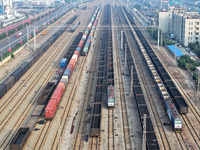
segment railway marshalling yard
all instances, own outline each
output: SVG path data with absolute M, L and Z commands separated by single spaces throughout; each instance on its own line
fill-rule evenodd
M 143 28 L 137 28 L 138 22 L 137 17 L 130 8 L 127 9 L 124 1 L 114 1 L 110 3 L 103 1 L 98 2 L 89 2 L 85 3 L 80 7 L 87 6 L 87 9 L 76 9 L 76 11 L 69 11 L 66 15 L 62 17 L 59 24 L 54 24 L 48 28 L 48 34 L 37 36 L 37 48 L 43 45 L 47 39 L 59 30 L 59 28 L 77 14 L 77 18 L 74 22 L 80 21 L 80 24 L 74 32 L 70 32 L 71 24 L 67 28 L 24 74 L 0 100 L 0 145 L 1 149 L 11 149 L 12 141 L 16 145 L 23 141 L 19 139 L 15 141 L 16 134 L 20 127 L 30 127 L 31 131 L 21 149 L 27 150 L 38 149 L 98 149 L 102 150 L 107 149 L 136 149 L 141 150 L 144 145 L 144 149 L 200 149 L 200 116 L 199 105 L 195 85 L 191 80 L 188 74 L 182 70 L 178 68 L 176 62 L 172 56 L 168 54 L 163 46 L 158 51 L 155 43 Z M 84 33 L 93 15 L 98 8 L 99 15 L 96 27 L 92 36 L 91 45 L 87 53 L 81 53 L 71 75 L 56 111 L 52 120 L 45 120 L 45 110 L 38 116 L 35 125 L 33 115 L 40 111 L 38 105 L 38 99 L 46 86 L 52 79 L 59 67 L 60 62 L 66 52 L 68 52 L 80 35 Z M 145 59 L 147 55 L 151 58 L 147 47 L 144 43 L 145 39 L 151 48 L 183 98 L 186 102 L 188 106 L 188 112 L 179 114 L 182 121 L 182 132 L 175 132 L 170 121 L 161 96 L 148 64 Z M 33 51 L 24 54 L 25 48 L 18 52 L 24 56 L 17 54 L 14 59 L 1 66 L 1 70 L 6 74 L 8 66 L 15 69 L 18 66 L 20 61 L 24 61 Z M 115 108 L 107 108 L 107 100 L 108 96 L 107 87 L 110 84 L 114 85 Z M 146 130 L 143 124 L 144 118 L 146 113 Z M 130 15 L 135 15 L 135 19 L 131 21 Z M 145 37 L 141 40 L 141 34 Z M 158 75 L 160 71 L 155 69 Z M 33 46 L 33 41 L 29 46 Z

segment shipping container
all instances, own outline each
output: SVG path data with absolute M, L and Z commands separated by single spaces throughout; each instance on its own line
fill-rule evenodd
M 78 55 L 79 58 L 80 52 L 79 51 L 75 51 L 74 54 Z
M 85 35 L 87 37 L 88 34 L 86 33 L 82 34 Z
M 79 47 L 82 49 L 83 45 L 85 44 L 83 43 L 79 43 L 78 46 Z
M 84 47 L 83 53 L 84 52 L 88 52 L 88 47 Z
M 78 43 L 80 44 L 84 44 L 84 42 L 86 41 L 82 40 Z
M 63 93 L 66 87 L 66 84 L 64 83 L 59 83 L 58 86 L 59 88 L 60 86 L 63 87 L 63 92 L 61 93 Z
M 61 62 L 60 63 L 60 68 L 65 68 L 67 63 L 67 58 L 62 58 Z
M 65 77 L 66 75 L 70 77 L 71 75 L 71 70 L 70 69 L 66 69 L 64 73 Z
M 82 48 L 78 47 L 77 46 L 76 51 L 80 51 L 81 49 Z
M 55 113 L 57 108 L 57 101 L 53 100 L 50 100 L 45 110 L 45 119 L 51 119 L 49 120 L 53 119 Z
M 72 59 L 75 59 L 77 63 L 78 57 L 78 55 L 77 54 L 73 54 Z
M 82 40 L 85 40 L 87 37 L 87 35 L 83 35 L 82 38 Z
M 60 90 L 60 91 L 63 96 L 63 93 L 65 89 L 62 84 L 58 84 L 58 87 L 57 85 L 56 90 Z
M 90 46 L 90 42 L 86 42 L 86 47 L 89 47 Z
M 57 102 L 57 106 L 58 105 L 62 96 L 62 89 L 56 90 L 58 89 L 56 89 L 53 94 L 50 101 L 53 100 L 55 100 Z
M 65 85 L 67 85 L 69 77 L 68 79 L 68 76 L 63 75 L 60 81 L 60 83 L 65 83 Z
M 76 59 L 71 59 L 69 63 L 70 64 L 74 65 L 73 66 L 74 69 L 76 63 Z
M 65 69 L 70 69 L 71 73 L 73 72 L 73 64 L 68 64 L 67 68 Z
M 91 39 L 88 39 L 87 42 L 91 42 Z

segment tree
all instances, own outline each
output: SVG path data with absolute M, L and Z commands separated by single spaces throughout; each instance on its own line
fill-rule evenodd
M 178 64 L 179 67 L 185 69 L 186 69 L 186 64 L 185 60 L 180 58 L 180 59 L 177 60 Z
M 198 75 L 197 72 L 193 71 L 193 77 L 192 75 L 193 80 L 197 80 Z
M 11 58 L 14 58 L 15 57 L 13 53 L 11 51 Z

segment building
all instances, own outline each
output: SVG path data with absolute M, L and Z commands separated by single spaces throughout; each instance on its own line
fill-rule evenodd
M 27 0 L 30 2 L 28 3 L 39 5 L 54 5 L 54 4 L 56 0 Z
M 3 9 L 5 14 L 10 15 L 11 15 L 13 10 L 12 9 L 12 2 L 14 1 L 10 0 L 3 0 Z
M 169 34 L 174 36 L 177 41 L 178 42 L 185 46 L 188 46 L 189 43 L 196 42 L 198 41 L 200 44 L 200 35 L 199 31 L 200 25 L 200 17 L 197 12 L 187 12 L 186 9 L 182 8 L 178 8 L 172 7 L 169 10 L 165 11 L 159 11 L 158 22 L 159 26 L 163 33 Z
M 161 11 L 159 12 L 158 21 L 159 27 L 163 33 L 170 34 L 170 28 L 171 22 L 172 18 L 171 20 L 172 16 L 172 12 L 170 11 Z

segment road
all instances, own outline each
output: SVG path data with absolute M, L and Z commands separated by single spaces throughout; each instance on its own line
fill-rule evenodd
M 1 47 L 0 48 L 0 54 L 1 56 L 4 52 L 8 51 L 9 48 L 13 49 L 15 45 L 21 41 L 25 40 L 27 37 L 27 32 L 28 30 L 28 35 L 30 35 L 34 34 L 34 25 L 31 25 L 19 31 L 12 35 L 1 41 L 0 42 Z M 70 5 L 64 6 L 60 9 L 58 11 L 54 12 L 48 16 L 44 18 L 43 18 L 37 22 L 36 22 L 35 26 L 37 27 L 37 30 L 40 30 L 45 23 L 51 22 L 55 18 L 60 16 L 68 10 L 72 5 L 71 3 Z M 18 33 L 20 32 L 24 34 L 18 38 L 17 39 L 16 34 Z

